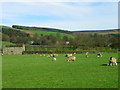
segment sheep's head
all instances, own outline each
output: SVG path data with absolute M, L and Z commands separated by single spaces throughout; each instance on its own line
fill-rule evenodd
M 65 56 L 66 57 L 68 57 L 67 53 Z
M 112 60 L 112 57 L 110 57 L 110 60 Z

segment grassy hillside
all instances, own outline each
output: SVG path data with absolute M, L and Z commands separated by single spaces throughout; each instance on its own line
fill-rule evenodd
M 4 41 L 2 41 L 2 45 L 15 45 L 15 44 L 10 42 Z
M 120 35 L 120 29 L 112 29 L 110 30 L 94 30 L 82 31 L 73 31 L 74 34 L 78 33 L 85 34 L 94 34 L 105 35 L 109 34 L 114 35 L 118 34 L 116 35 Z
M 79 46 L 84 48 L 85 47 L 89 48 L 90 47 L 97 47 L 95 46 L 104 47 L 102 46 L 107 47 L 109 46 L 115 48 L 115 47 L 119 47 L 118 44 L 118 39 L 116 37 L 120 36 L 120 33 L 119 35 L 118 30 L 113 30 L 93 31 L 81 31 L 75 32 L 75 31 L 71 33 L 71 32 L 63 30 L 48 28 L 32 27 L 19 26 L 15 26 L 14 28 L 4 26 L 3 28 L 2 26 L 2 34 L 3 38 L 1 39 L 4 41 L 9 41 L 13 43 L 20 44 L 24 44 L 41 45 L 48 45 L 52 46 L 57 45 L 62 46 L 66 44 L 65 42 L 68 41 L 70 42 L 70 44 L 77 48 Z M 111 35 L 106 35 L 109 34 Z M 97 44 L 96 42 L 97 40 Z M 76 34 L 73 34 L 74 33 Z M 78 34 L 79 33 L 81 34 Z M 85 35 L 82 35 L 83 34 Z M 87 35 L 88 34 L 90 35 Z M 103 35 L 100 35 L 101 34 Z M 96 37 L 98 38 L 95 38 Z
M 58 35 L 58 32 L 60 37 L 67 36 L 73 38 L 75 37 L 73 36 L 79 33 L 82 34 L 93 34 L 91 35 L 95 34 L 104 35 L 109 35 L 107 34 L 115 36 L 120 36 L 120 31 L 119 33 L 120 30 L 119 29 L 115 29 L 111 30 L 113 29 L 109 30 L 97 30 L 83 31 L 70 31 L 57 29 L 49 28 L 32 27 L 22 26 L 14 25 L 12 26 L 13 28 L 5 26 L 2 26 L 3 30 L 3 34 L 4 33 L 6 34 L 6 30 L 5 33 L 4 30 L 11 29 L 13 33 L 13 29 L 15 33 L 16 31 L 20 33 L 23 32 L 27 33 L 25 34 L 35 35 L 33 34 L 46 35 L 50 35 L 50 34 L 54 35 Z M 9 31 L 8 33 L 10 33 Z M 19 32 L 20 31 L 22 32 Z
M 5 26 L 2 26 L 2 33 L 3 33 L 9 36 L 21 36 L 24 37 L 29 35 L 17 29 Z
M 55 35 L 59 35 L 60 37 L 67 36 L 72 38 L 75 36 L 70 34 L 69 35 L 69 31 L 67 31 L 56 29 L 46 28 L 42 29 L 40 28 L 32 27 L 32 29 L 29 27 L 27 27 L 23 29 L 19 28 L 15 28 L 4 26 L 2 26 L 2 33 L 7 34 L 9 33 L 10 35 L 15 32 L 16 33 L 17 31 L 17 35 L 19 33 L 23 33 L 26 32 L 24 33 L 32 35 L 37 34 L 42 35 L 40 34 L 45 35 L 52 35 L 50 34 Z M 8 30 L 12 31 L 13 32 L 8 32 Z M 31 29 L 28 29 L 29 28 Z
M 25 26 L 13 25 L 12 27 L 17 29 L 26 30 L 33 30 L 46 31 L 55 32 L 68 33 L 72 33 L 70 31 L 58 29 L 53 28 L 41 27 L 31 27 Z
M 0 48 L 4 45 L 15 45 L 15 44 L 10 42 L 4 41 L 0 41 Z
M 72 32 L 65 30 L 58 29 L 52 28 L 38 27 L 33 27 L 23 26 L 13 25 L 12 27 L 18 30 L 23 31 L 31 35 L 35 34 L 39 34 L 42 35 L 40 34 L 45 35 L 50 35 L 50 34 L 54 35 L 58 35 L 58 33 L 60 37 L 67 36 L 72 38 L 75 36 L 71 35 Z
M 58 32 L 46 31 L 34 30 L 20 30 L 19 28 L 19 30 L 27 33 L 31 35 L 37 34 L 42 35 L 59 35 L 60 37 L 67 36 L 73 38 L 75 36 L 70 34 Z

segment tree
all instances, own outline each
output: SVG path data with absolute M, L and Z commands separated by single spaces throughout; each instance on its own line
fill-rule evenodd
M 120 41 L 119 43 L 120 37 L 119 36 L 117 37 L 111 37 L 110 41 L 111 45 L 110 46 L 114 48 L 120 48 Z
M 7 35 L 2 33 L 2 41 L 10 41 L 10 37 Z

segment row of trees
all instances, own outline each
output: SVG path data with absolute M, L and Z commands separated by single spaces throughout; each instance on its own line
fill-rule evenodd
M 115 37 L 110 35 L 92 35 L 78 34 L 75 39 L 72 40 L 71 43 L 73 46 L 76 46 L 76 48 L 79 47 L 79 46 L 84 48 L 84 47 L 88 48 L 93 47 L 91 48 L 100 47 L 109 47 L 118 48 L 120 45 L 118 41 L 119 37 Z

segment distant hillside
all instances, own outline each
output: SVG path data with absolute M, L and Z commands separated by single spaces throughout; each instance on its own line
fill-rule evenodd
M 19 30 L 6 26 L 2 26 L 2 30 L 0 32 L 2 36 L 2 41 L 6 41 L 7 42 L 3 43 L 3 45 L 6 44 L 11 44 L 9 42 L 13 43 L 17 43 L 22 44 L 27 42 L 29 38 L 30 35 L 29 34 Z
M 14 36 L 25 37 L 30 35 L 26 33 L 16 29 L 10 27 L 4 26 L 2 26 L 2 33 L 3 33 L 11 37 L 12 36 Z
M 75 32 L 110 32 L 115 31 L 119 31 L 120 29 L 110 29 L 108 30 L 88 30 L 76 31 L 72 31 Z
M 19 28 L 19 30 L 27 33 L 31 35 L 37 34 L 42 35 L 59 35 L 61 37 L 67 36 L 73 38 L 74 36 L 70 34 L 66 33 L 57 32 L 47 31 L 34 30 L 28 30 L 30 31 L 26 30 L 20 30 Z
M 108 47 L 108 44 L 110 47 L 117 48 L 118 48 L 118 37 L 120 37 L 120 34 L 118 29 L 110 30 L 100 30 L 92 31 L 94 30 L 88 31 L 70 31 L 55 29 L 49 28 L 31 27 L 21 26 L 17 26 L 13 25 L 13 27 L 3 26 L 2 27 L 2 31 L 0 33 L 2 37 L 2 41 L 6 41 L 2 43 L 5 44 L 14 44 L 18 45 L 19 44 L 36 45 L 44 45 L 53 46 L 51 47 L 56 46 L 60 47 L 66 45 L 66 41 L 67 42 L 71 43 L 69 44 L 75 47 L 72 48 L 77 49 L 79 47 L 84 49 L 90 47 Z
M 95 34 L 93 33 L 102 34 L 120 34 L 120 29 L 113 29 L 109 30 L 90 30 L 78 31 L 73 31 L 74 35 L 75 33 L 88 34 Z
M 59 35 L 61 37 L 67 36 L 73 38 L 74 36 L 70 34 L 73 32 L 70 31 L 57 29 L 49 28 L 35 27 L 33 27 L 23 26 L 14 25 L 11 27 L 20 31 L 26 32 L 28 34 L 32 35 L 36 34 L 43 35 Z
M 19 28 L 14 28 L 6 26 L 0 26 L 2 27 L 2 31 L 0 32 L 2 37 L 2 41 L 5 41 L 17 44 L 24 44 L 22 43 L 27 44 L 31 44 L 31 41 L 35 43 L 32 44 L 37 45 L 46 45 L 50 43 L 54 42 L 54 40 L 57 39 L 55 42 L 57 42 L 58 39 L 59 41 L 60 42 L 61 42 L 60 40 L 67 40 L 69 38 L 74 38 L 74 35 L 72 35 L 68 33 L 70 31 L 58 30 L 58 32 L 56 28 L 55 30 L 53 29 L 54 30 L 50 29 L 49 30 L 48 32 L 45 28 L 45 30 L 41 30 L 37 28 L 38 29 L 31 27 L 33 28 L 26 27 L 23 29 L 24 28 L 20 28 L 21 26 Z M 8 42 L 7 44 L 9 44 Z
M 52 28 L 40 27 L 31 27 L 25 26 L 13 25 L 12 28 L 20 29 L 25 30 L 33 30 L 31 31 L 35 30 L 44 31 L 55 32 L 68 33 L 72 33 L 70 31 L 58 29 Z

